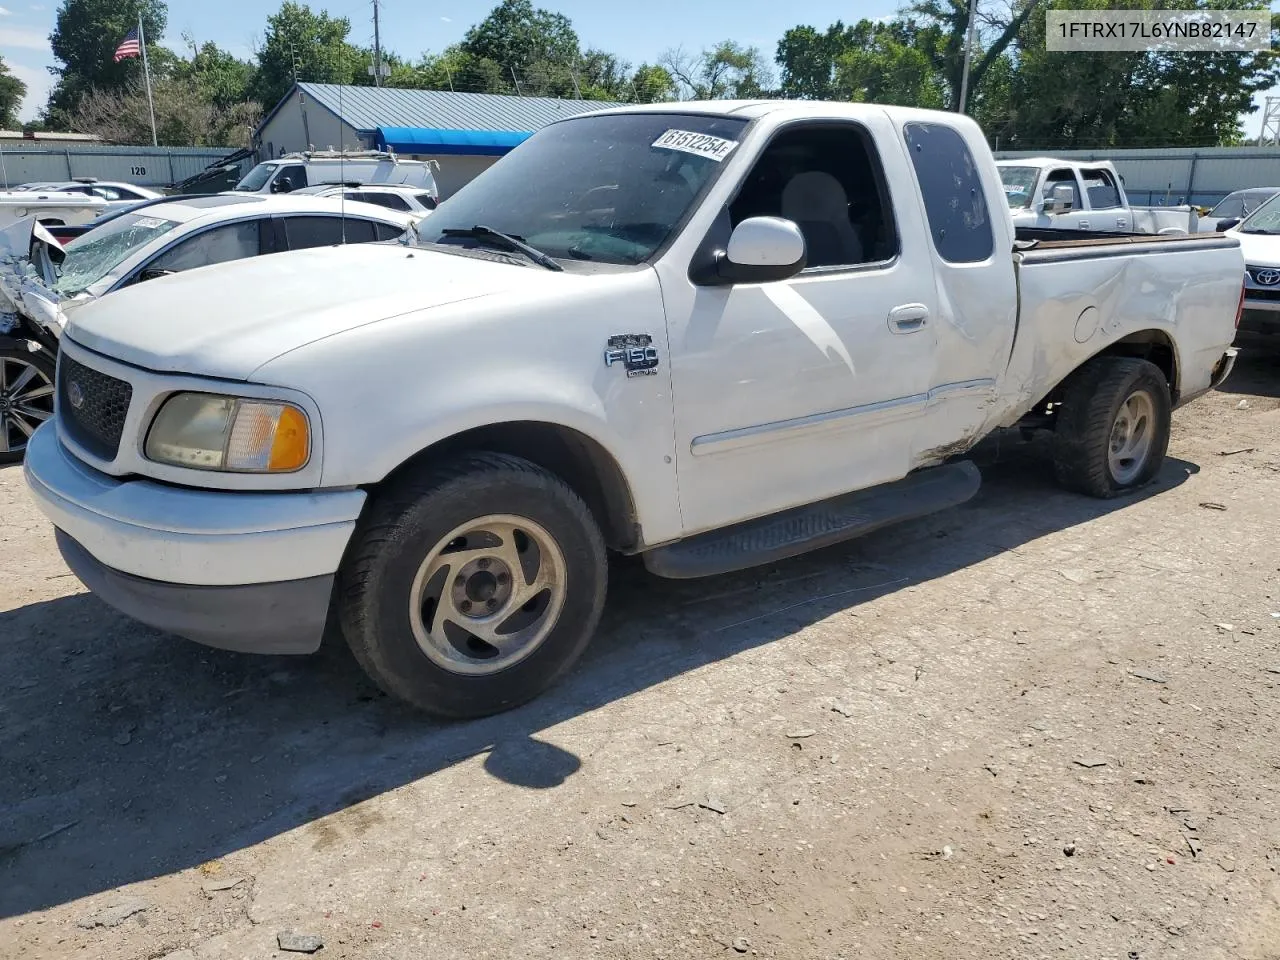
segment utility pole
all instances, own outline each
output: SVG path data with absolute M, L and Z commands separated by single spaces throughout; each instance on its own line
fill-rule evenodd
M 1268 96 L 1265 100 L 1263 123 L 1257 145 L 1261 146 L 1268 145 L 1274 146 L 1280 143 L 1280 97 Z
M 969 12 L 967 34 L 965 45 L 961 87 L 957 112 L 964 113 L 967 103 L 969 76 L 976 20 L 975 11 L 977 0 L 969 0 Z
M 382 80 L 382 61 L 380 39 L 379 0 L 373 0 L 374 46 L 374 62 L 373 67 L 375 87 L 380 87 Z

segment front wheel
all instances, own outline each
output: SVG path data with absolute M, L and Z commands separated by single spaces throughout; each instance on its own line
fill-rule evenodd
M 557 477 L 527 461 L 506 455 L 472 454 L 449 465 L 399 480 L 376 497 L 339 576 L 339 613 L 344 635 L 362 667 L 386 692 L 433 714 L 455 718 L 482 716 L 507 710 L 538 695 L 572 667 L 592 637 L 602 610 L 607 580 L 605 548 L 598 528 L 583 500 Z
M 23 459 L 28 442 L 37 427 L 52 416 L 54 400 L 55 360 L 44 350 L 33 351 L 19 347 L 0 350 L 0 464 L 16 463 Z
M 1162 371 L 1149 361 L 1125 357 L 1100 357 L 1088 362 L 1072 376 L 1066 387 L 1055 425 L 1054 464 L 1058 480 L 1066 488 L 1100 498 L 1113 497 L 1141 487 L 1156 477 L 1166 455 L 1171 425 L 1171 402 L 1169 386 Z

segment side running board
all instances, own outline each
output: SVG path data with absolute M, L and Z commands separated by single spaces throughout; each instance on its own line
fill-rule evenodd
M 917 518 L 964 503 L 975 495 L 981 484 L 981 475 L 972 461 L 963 461 L 914 472 L 901 480 L 709 532 L 643 553 L 646 568 L 660 577 L 683 579 L 722 574 L 774 562 L 852 539 L 903 521 Z

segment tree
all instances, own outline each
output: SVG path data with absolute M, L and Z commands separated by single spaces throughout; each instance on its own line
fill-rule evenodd
M 958 106 L 963 80 L 964 53 L 968 34 L 970 0 L 919 0 L 910 9 L 910 13 L 942 31 L 942 44 L 931 52 L 935 66 L 942 74 L 949 90 L 948 105 L 953 109 Z M 970 91 L 975 90 L 982 84 L 987 72 L 1014 42 L 1024 25 L 1037 9 L 1043 9 L 1043 0 L 1015 0 L 1005 15 L 989 12 L 979 17 L 983 24 L 979 43 L 972 57 L 968 81 Z
M 666 51 L 660 59 L 660 65 L 666 69 L 675 82 L 677 95 L 682 99 L 706 100 L 713 99 L 753 99 L 772 96 L 770 89 L 775 81 L 768 62 L 758 48 L 741 46 L 734 41 L 726 40 L 697 55 L 690 54 L 681 48 Z
M 898 30 L 891 26 L 862 21 L 853 28 L 853 43 L 836 58 L 833 87 L 839 99 L 940 109 L 946 106 L 947 93 L 943 79 L 936 69 L 930 51 L 937 38 L 903 23 Z
M 639 66 L 632 75 L 630 84 L 632 95 L 629 102 L 644 103 L 656 103 L 674 100 L 677 96 L 675 80 L 667 69 L 659 65 L 651 65 L 646 63 Z
M 192 59 L 180 61 L 173 72 L 176 78 L 193 81 L 203 97 L 209 100 L 215 107 L 224 108 L 251 100 L 250 91 L 255 78 L 255 68 L 253 64 L 239 59 L 210 41 L 197 48 L 189 36 L 184 35 L 183 39 L 192 51 Z
M 346 42 L 351 22 L 346 18 L 314 13 L 306 4 L 285 0 L 277 12 L 268 18 L 265 39 L 257 52 L 258 70 L 249 89 L 253 99 L 271 109 L 286 95 L 295 80 L 323 83 L 371 83 L 365 70 L 369 60 L 368 53 Z
M 1229 145 L 1240 141 L 1239 116 L 1253 111 L 1252 96 L 1275 85 L 1280 77 L 1273 53 L 1056 53 L 1045 50 L 1046 9 L 1027 23 L 1020 35 L 1017 69 L 1012 74 L 1007 118 L 997 131 L 1009 146 L 1057 149 L 1088 147 Z M 1107 8 L 1104 0 L 1054 0 L 1048 9 Z M 1195 0 L 1176 0 L 1178 8 L 1209 7 Z
M 18 113 L 26 95 L 27 87 L 23 81 L 11 74 L 2 57 L 0 57 L 0 128 L 12 129 L 18 125 Z
M 120 0 L 64 0 L 57 13 L 55 27 L 50 39 L 53 55 L 61 64 L 51 70 L 58 78 L 46 111 L 51 124 L 65 126 L 80 99 L 91 89 L 112 90 L 121 89 L 142 74 L 140 59 L 129 59 L 116 63 L 113 58 L 114 52 L 129 30 L 135 28 L 141 13 L 150 67 L 154 75 L 163 76 L 177 58 L 158 44 L 167 24 L 167 7 L 164 0 L 140 0 L 126 4 Z
M 253 102 L 240 102 L 223 107 L 215 106 L 192 78 L 163 77 L 152 82 L 156 124 L 159 143 L 166 146 L 247 146 L 262 113 L 260 105 Z M 114 144 L 151 143 L 150 117 L 145 87 L 141 81 L 134 81 L 121 88 L 113 90 L 94 90 L 82 97 L 71 119 L 71 128 L 78 132 L 95 134 Z
M 518 75 L 562 71 L 568 78 L 576 67 L 579 57 L 579 40 L 570 20 L 564 15 L 533 7 L 531 0 L 503 0 L 487 17 L 468 31 L 460 45 L 462 51 L 474 57 L 491 61 L 506 71 L 513 71 Z
M 823 33 L 808 25 L 797 26 L 787 31 L 778 44 L 775 60 L 782 68 L 781 91 L 783 97 L 797 99 L 836 99 L 834 86 L 836 62 L 843 55 L 851 50 L 855 42 L 855 31 L 864 24 L 871 26 L 869 21 L 861 21 L 857 27 L 846 27 L 839 19 Z

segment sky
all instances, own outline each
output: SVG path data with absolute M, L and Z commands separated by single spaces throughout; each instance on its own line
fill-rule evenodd
M 681 46 L 694 52 L 726 38 L 762 48 L 771 58 L 784 31 L 802 22 L 823 28 L 840 18 L 846 22 L 890 16 L 901 4 L 892 0 L 809 0 L 795 7 L 777 0 L 649 0 L 637 6 L 597 0 L 539 0 L 535 5 L 566 14 L 572 21 L 584 47 L 601 47 L 635 64 L 654 61 L 666 49 Z M 0 0 L 0 52 L 12 72 L 28 84 L 28 95 L 21 112 L 22 120 L 34 119 L 46 101 L 53 79 L 46 68 L 54 64 L 48 41 L 59 0 Z M 383 44 L 389 51 L 414 59 L 422 52 L 436 52 L 461 39 L 469 27 L 485 17 L 497 0 L 452 0 L 447 5 L 413 0 L 380 0 Z M 162 43 L 182 53 L 184 32 L 200 43 L 212 41 L 240 57 L 250 58 L 264 31 L 266 16 L 277 8 L 275 0 L 217 0 L 169 0 L 169 24 Z M 308 0 L 311 8 L 351 19 L 351 42 L 372 45 L 372 0 Z M 1246 118 L 1245 132 L 1256 137 L 1261 125 L 1260 112 Z

